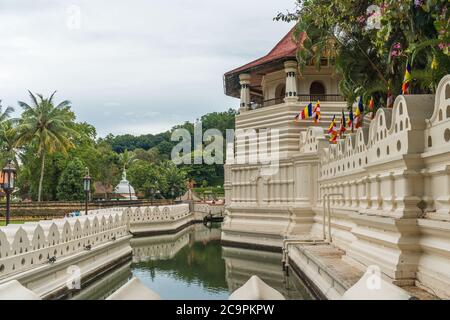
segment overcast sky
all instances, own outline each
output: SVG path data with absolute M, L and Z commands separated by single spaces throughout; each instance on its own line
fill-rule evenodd
M 208 112 L 225 110 L 239 106 L 239 101 L 223 94 L 223 73 L 266 54 L 290 29 L 292 25 L 271 21 L 277 12 L 294 9 L 294 0 L 87 0 L 83 1 L 47 0 L 0 0 L 0 96 L 3 106 L 15 106 L 18 113 L 17 100 L 28 100 L 27 90 L 48 95 L 57 90 L 56 101 L 71 99 L 78 121 L 88 121 L 96 127 L 99 135 L 128 133 L 135 134 L 158 133 L 185 121 L 192 121 Z

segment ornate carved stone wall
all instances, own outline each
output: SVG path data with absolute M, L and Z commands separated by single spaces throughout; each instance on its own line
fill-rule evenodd
M 334 146 L 329 144 L 323 127 L 300 127 L 298 152 L 289 152 L 280 162 L 280 170 L 273 176 L 263 179 L 258 174 L 260 166 L 229 164 L 225 167 L 227 205 L 223 236 L 226 241 L 280 247 L 282 238 L 288 236 L 322 238 L 324 197 L 328 194 L 343 194 L 331 197 L 331 226 L 333 243 L 346 251 L 346 258 L 363 268 L 373 264 L 378 265 L 385 275 L 400 285 L 417 284 L 443 297 L 450 297 L 450 87 L 450 74 L 441 80 L 436 95 L 411 95 L 398 97 L 393 109 L 379 109 L 369 126 L 348 134 Z M 265 117 L 266 121 L 275 121 L 268 127 L 282 125 L 276 118 Z M 251 112 L 247 112 L 245 126 L 251 128 Z M 254 127 L 258 128 L 261 121 L 255 113 Z M 292 140 L 285 137 L 286 143 L 292 147 Z M 325 113 L 334 110 L 324 107 Z
M 9 226 L 0 228 L 0 283 L 16 280 L 43 298 L 60 298 L 77 289 L 67 284 L 73 281 L 83 283 L 92 279 L 110 269 L 115 268 L 130 260 L 132 251 L 130 244 L 131 232 L 168 232 L 175 231 L 193 220 L 193 214 L 189 213 L 189 204 L 171 206 L 138 208 L 114 208 L 89 211 L 89 215 L 77 217 L 35 222 Z

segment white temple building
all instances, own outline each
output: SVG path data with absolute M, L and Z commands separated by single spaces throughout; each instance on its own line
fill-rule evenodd
M 135 196 L 135 191 L 127 179 L 126 175 L 126 171 L 124 168 L 122 176 L 122 179 L 116 187 L 115 186 L 114 193 L 115 195 L 123 199 L 130 200 L 136 200 L 138 199 L 136 195 Z
M 392 283 L 415 292 L 425 292 L 441 298 L 450 298 L 450 74 L 441 80 L 435 95 L 416 95 L 398 96 L 392 109 L 379 109 L 372 121 L 334 144 L 330 144 L 326 130 L 334 114 L 339 124 L 342 109 L 347 110 L 347 104 L 338 92 L 339 77 L 325 60 L 320 71 L 311 65 L 300 72 L 296 58 L 297 46 L 289 32 L 268 55 L 225 74 L 224 78 L 226 94 L 240 99 L 239 113 L 236 117 L 236 129 L 253 129 L 258 134 L 272 128 L 279 131 L 278 141 L 279 161 L 277 170 L 273 175 L 262 174 L 266 166 L 261 163 L 238 163 L 239 150 L 225 165 L 226 217 L 223 226 L 222 240 L 225 245 L 287 252 L 289 263 L 296 265 L 327 298 L 342 296 L 347 283 L 336 275 L 336 269 L 362 275 L 369 266 L 378 268 L 382 277 Z M 310 102 L 314 103 L 320 99 L 322 118 L 318 126 L 310 120 L 294 121 L 294 117 Z M 252 147 L 267 145 L 267 138 L 249 135 L 245 141 L 244 156 L 250 158 Z M 304 245 L 309 241 L 320 241 L 321 246 Z M 330 261 L 334 261 L 334 271 L 330 271 Z M 332 257 L 326 262 L 323 256 Z

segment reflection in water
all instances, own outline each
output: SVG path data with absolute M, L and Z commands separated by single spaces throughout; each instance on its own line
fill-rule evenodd
M 226 265 L 226 275 L 228 286 L 231 293 L 246 283 L 251 276 L 256 275 L 260 278 L 267 284 L 281 293 L 286 299 L 293 300 L 310 300 L 312 298 L 301 280 L 295 276 L 286 276 L 282 269 L 282 255 L 278 253 L 267 252 L 243 249 L 223 247 L 223 255 Z
M 207 226 L 201 225 L 193 225 L 173 235 L 165 235 L 142 238 L 132 238 L 131 243 L 133 250 L 133 264 L 129 265 L 122 267 L 90 287 L 84 289 L 74 298 L 85 299 L 101 299 L 109 295 L 127 281 L 131 273 L 164 299 L 180 299 L 201 300 L 228 299 L 230 293 L 240 287 L 253 275 L 257 275 L 269 285 L 279 291 L 288 299 L 310 299 L 311 297 L 300 280 L 294 275 L 286 277 L 281 267 L 281 254 L 225 247 L 220 246 L 220 223 Z
M 132 240 L 134 259 L 137 263 L 132 264 L 132 273 L 150 288 L 160 294 L 163 299 L 227 299 L 229 295 L 227 283 L 225 277 L 225 266 L 222 256 L 222 249 L 220 245 L 220 228 L 208 228 L 202 225 L 194 225 L 175 235 L 152 237 Z
M 130 262 L 129 262 L 109 273 L 100 279 L 88 285 L 78 292 L 67 298 L 73 300 L 102 300 L 106 298 L 119 288 L 128 282 L 131 277 Z

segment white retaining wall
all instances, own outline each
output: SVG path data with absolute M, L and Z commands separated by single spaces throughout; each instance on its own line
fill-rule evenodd
M 137 208 L 116 208 L 93 210 L 86 216 L 25 223 L 20 225 L 10 225 L 0 228 L 0 284 L 16 280 L 26 287 L 45 299 L 63 297 L 74 288 L 66 283 L 73 279 L 75 285 L 99 276 L 103 273 L 130 259 L 132 251 L 130 244 L 131 237 L 130 232 L 167 232 L 174 231 L 186 225 L 192 220 L 193 214 L 189 214 L 189 208 L 187 204 L 170 206 Z
M 160 233 L 174 232 L 194 221 L 194 215 L 189 210 L 189 204 L 181 204 L 179 205 L 152 207 L 140 207 L 128 208 L 126 211 L 129 217 L 129 230 L 134 235 L 146 235 Z

